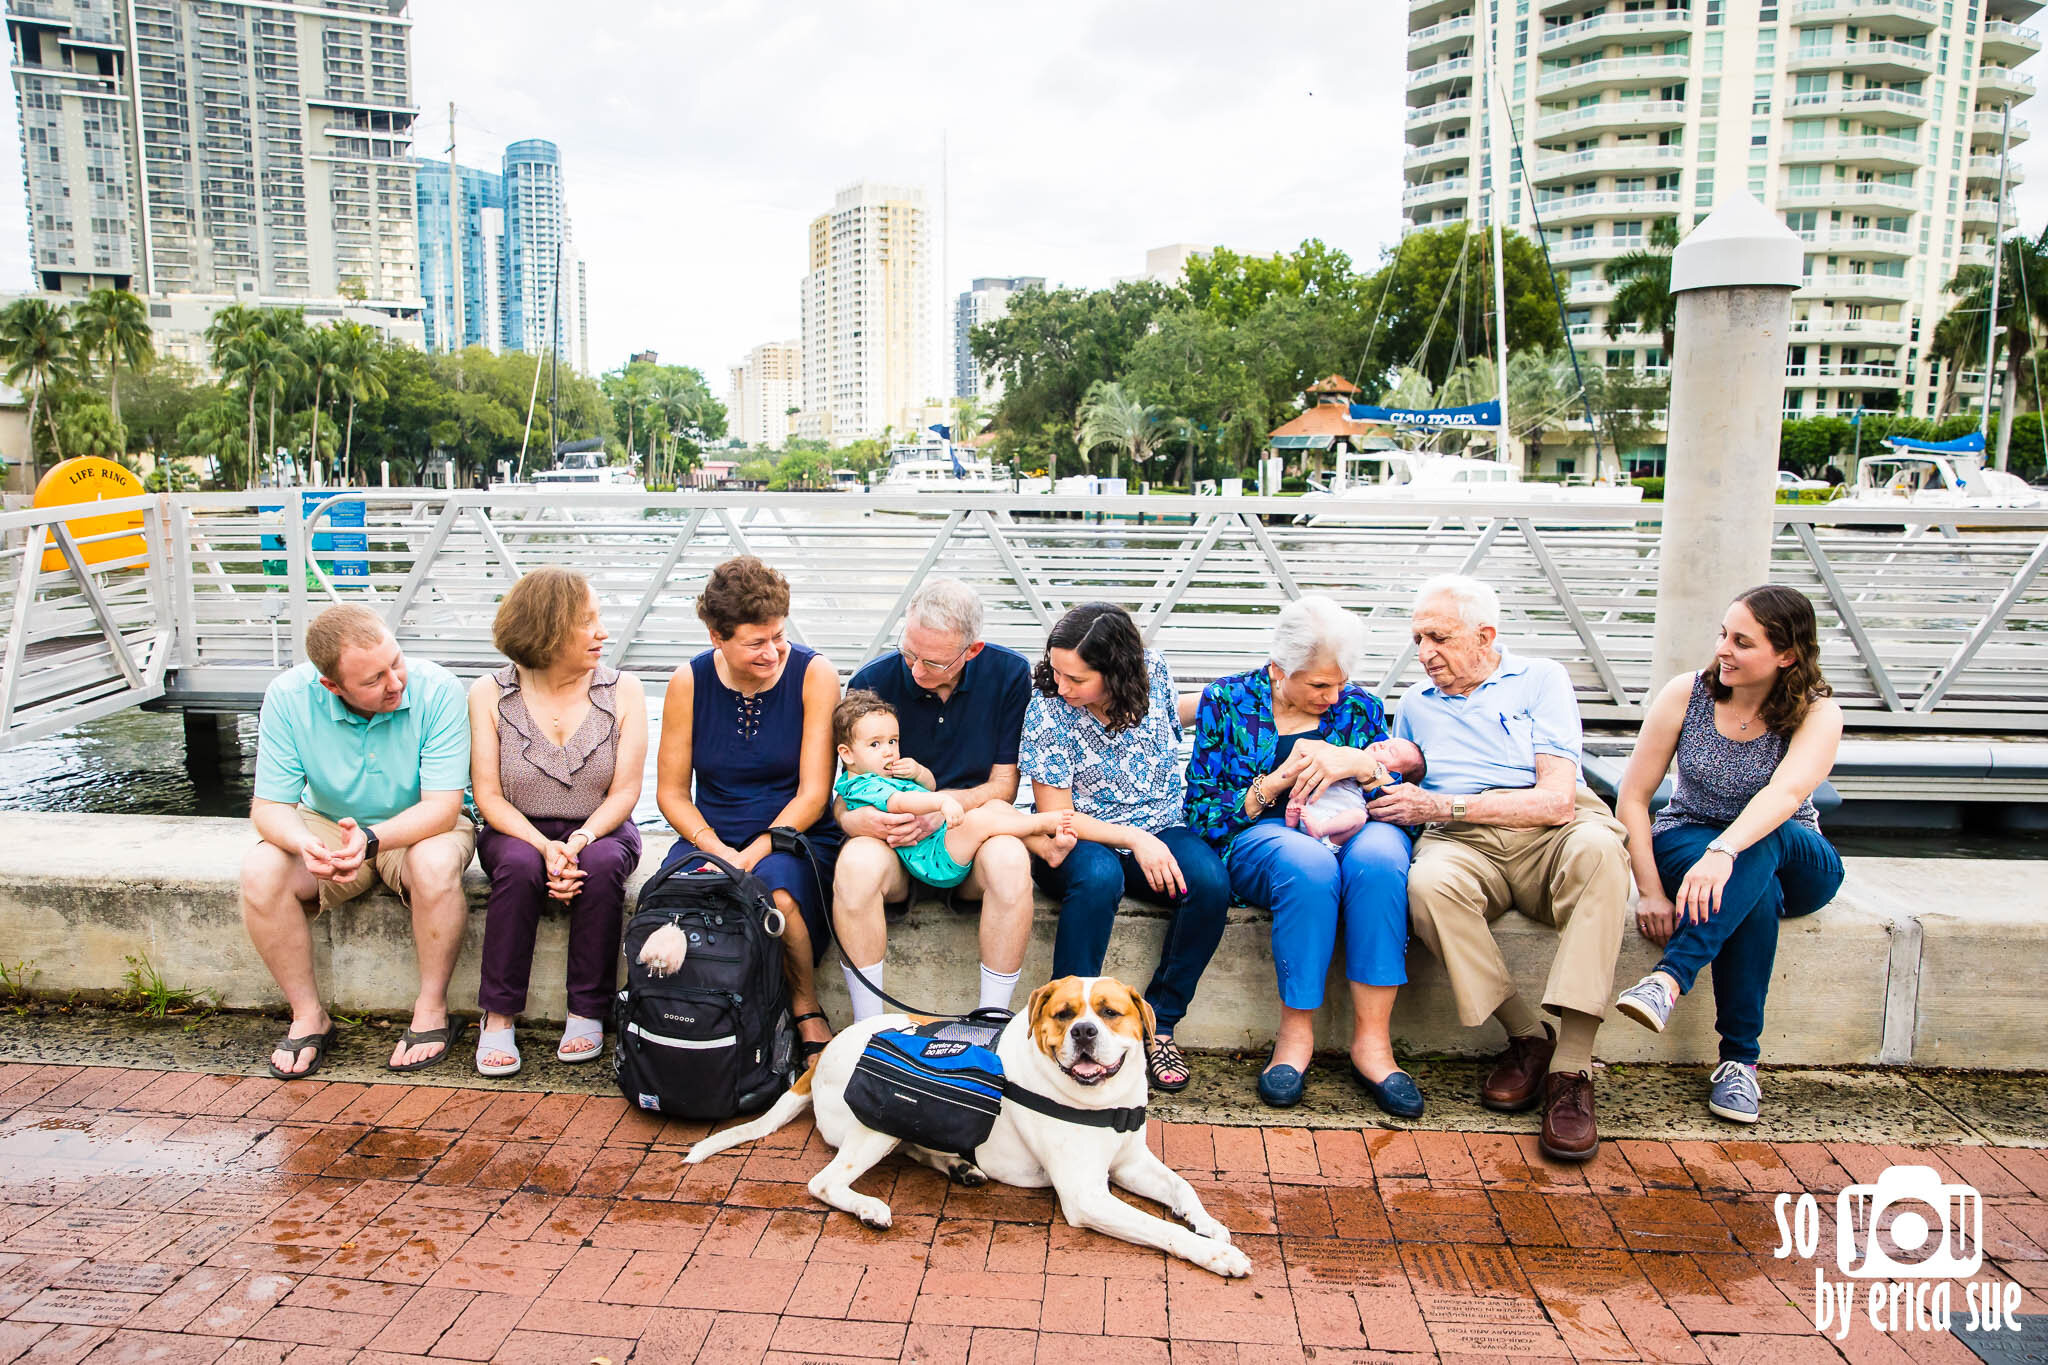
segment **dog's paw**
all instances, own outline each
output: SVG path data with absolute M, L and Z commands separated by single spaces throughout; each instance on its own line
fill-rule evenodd
M 1227 1242 L 1219 1242 L 1205 1239 L 1204 1245 L 1188 1258 L 1192 1263 L 1225 1277 L 1234 1278 L 1247 1277 L 1251 1271 L 1251 1261 L 1242 1250 Z
M 1184 1219 L 1192 1230 L 1203 1239 L 1229 1244 L 1233 1241 L 1231 1235 L 1227 1228 L 1205 1212 L 1197 1212 L 1191 1215 L 1184 1215 Z
M 892 1215 L 889 1206 L 881 1200 L 872 1197 L 855 1195 L 849 1210 L 863 1226 L 876 1231 L 886 1230 L 892 1225 Z
M 683 932 L 672 923 L 660 927 L 649 936 L 638 956 L 638 962 L 657 976 L 668 976 L 680 969 L 687 951 L 687 940 Z
M 965 1159 L 955 1158 L 947 1166 L 946 1173 L 952 1182 L 965 1188 L 978 1188 L 986 1185 L 990 1178 L 978 1167 Z

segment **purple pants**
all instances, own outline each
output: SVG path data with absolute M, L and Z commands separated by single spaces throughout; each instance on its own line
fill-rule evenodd
M 490 882 L 480 974 L 479 1006 L 486 1011 L 516 1016 L 524 1011 L 539 919 L 550 903 L 543 856 L 524 841 L 486 826 L 479 829 L 478 855 Z M 577 897 L 566 904 L 569 922 L 566 978 L 569 1011 L 584 1018 L 607 1019 L 616 987 L 625 882 L 640 860 L 642 844 L 640 832 L 630 819 L 582 850 L 577 863 L 587 874 Z M 580 821 L 532 817 L 534 827 L 550 839 L 566 839 Z

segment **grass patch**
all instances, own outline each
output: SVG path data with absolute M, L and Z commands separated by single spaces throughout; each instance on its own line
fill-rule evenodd
M 26 1016 L 34 1002 L 32 994 L 34 982 L 41 974 L 40 969 L 28 961 L 18 961 L 11 965 L 0 961 L 0 1001 L 19 1016 Z
M 129 969 L 124 976 L 127 988 L 121 999 L 122 1005 L 142 1017 L 159 1023 L 180 1016 L 191 1016 L 184 1026 L 189 1031 L 219 1012 L 223 1004 L 218 991 L 209 988 L 195 990 L 170 986 L 146 955 L 126 957 Z

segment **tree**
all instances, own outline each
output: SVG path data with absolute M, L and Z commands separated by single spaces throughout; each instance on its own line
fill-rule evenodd
M 1105 444 L 1111 447 L 1109 478 L 1117 477 L 1119 455 L 1128 455 L 1135 467 L 1148 462 L 1165 442 L 1183 430 L 1184 423 L 1157 405 L 1144 404 L 1115 382 L 1097 382 L 1085 395 L 1080 415 L 1079 447 L 1084 455 Z
M 74 378 L 78 369 L 69 321 L 63 311 L 44 299 L 28 295 L 0 309 L 0 361 L 5 361 L 5 381 L 18 389 L 28 388 L 30 395 L 28 421 L 32 450 L 32 466 L 39 475 L 41 467 L 33 454 L 35 421 L 39 403 L 46 417 L 54 456 L 64 458 L 49 392 L 51 385 Z
M 1587 394 L 1601 429 L 1612 443 L 1618 463 L 1631 453 L 1647 446 L 1666 420 L 1661 416 L 1669 407 L 1669 383 L 1649 376 L 1629 365 L 1608 368 L 1592 367 L 1585 370 Z
M 63 446 L 75 456 L 96 456 L 116 460 L 126 454 L 126 431 L 106 401 L 90 391 L 71 390 L 72 401 L 60 404 L 56 424 L 63 436 Z
M 1293 255 L 1277 253 L 1269 257 L 1244 256 L 1223 247 L 1188 262 L 1180 288 L 1195 307 L 1228 324 L 1243 323 L 1273 298 L 1305 298 L 1333 303 L 1348 310 L 1357 308 L 1363 281 L 1355 273 L 1349 256 L 1313 238 L 1304 241 Z
M 1659 332 L 1666 366 L 1672 363 L 1675 352 L 1676 299 L 1670 288 L 1672 255 L 1680 239 L 1675 219 L 1661 219 L 1652 224 L 1645 247 L 1637 248 L 1611 261 L 1606 268 L 1606 278 L 1617 286 L 1608 308 L 1607 335 L 1617 339 L 1626 328 Z
M 239 384 L 243 391 L 247 413 L 247 438 L 244 448 L 247 457 L 243 471 L 248 487 L 254 487 L 258 463 L 255 458 L 256 406 L 257 389 L 263 383 L 268 372 L 270 340 L 259 326 L 259 311 L 239 305 L 231 305 L 216 312 L 206 328 L 205 337 L 210 347 L 213 368 L 230 383 Z
M 777 464 L 766 485 L 770 491 L 784 491 L 793 488 L 816 488 L 829 484 L 832 465 L 829 454 L 810 450 L 791 451 Z
M 1457 224 L 1411 233 L 1389 252 L 1381 269 L 1364 284 L 1360 297 L 1372 300 L 1379 323 L 1363 373 L 1378 374 L 1403 365 L 1423 371 L 1433 385 L 1441 384 L 1455 364 L 1470 355 L 1495 354 L 1491 243 L 1487 234 Z M 1537 244 L 1518 232 L 1505 237 L 1504 263 L 1507 303 L 1508 351 L 1557 347 L 1564 342 L 1550 275 Z
M 139 296 L 129 291 L 102 287 L 72 306 L 71 311 L 76 350 L 84 362 L 103 361 L 107 368 L 108 402 L 113 419 L 120 420 L 121 410 L 118 388 L 118 373 L 123 364 L 136 373 L 146 372 L 155 359 L 152 330 L 149 323 L 147 306 Z
M 2035 345 L 2044 319 L 2048 319 L 2048 228 L 2032 241 L 2018 233 L 2001 243 L 2004 259 L 1996 306 L 1996 324 L 2005 347 L 2005 375 L 1996 446 L 1996 468 L 2007 470 L 2013 417 L 2020 406 L 2026 360 Z M 1992 315 L 1992 268 L 1975 264 L 1962 267 L 1944 289 L 1959 298 L 1943 322 L 1953 319 L 1955 326 L 1945 335 L 1938 326 L 1935 340 L 1954 348 L 1958 357 L 1984 354 L 1985 326 Z
M 181 419 L 178 426 L 177 450 L 185 456 L 213 462 L 218 482 L 223 486 L 242 487 L 248 483 L 248 448 L 243 442 L 241 404 L 224 390 L 216 390 L 212 401 L 196 407 Z
M 382 377 L 384 362 L 384 345 L 371 329 L 359 323 L 343 320 L 333 325 L 333 358 L 339 390 L 348 398 L 348 415 L 342 454 L 342 467 L 351 470 L 355 416 L 358 403 L 367 399 L 384 397 L 386 390 Z

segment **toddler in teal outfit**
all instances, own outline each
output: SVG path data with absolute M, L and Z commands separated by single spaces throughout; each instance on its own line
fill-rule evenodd
M 967 811 L 953 797 L 938 795 L 930 769 L 900 754 L 899 726 L 893 709 L 872 691 L 849 691 L 834 711 L 834 734 L 842 770 L 833 791 L 851 809 L 868 805 L 893 813 L 942 814 L 946 823 L 918 843 L 896 849 L 905 866 L 918 880 L 937 888 L 953 888 L 966 879 L 980 846 L 992 837 L 1008 835 L 1022 839 L 1033 852 L 1055 866 L 1075 846 L 1071 812 L 1028 814 L 1003 801 L 992 800 Z

